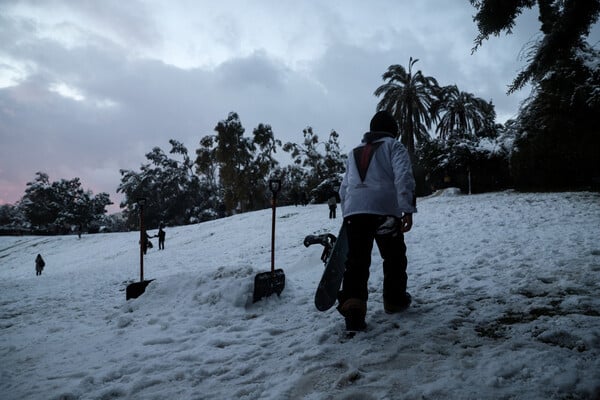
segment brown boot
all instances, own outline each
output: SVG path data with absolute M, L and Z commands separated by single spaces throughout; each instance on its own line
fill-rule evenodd
M 390 314 L 399 313 L 405 311 L 410 305 L 412 301 L 411 295 L 407 291 L 401 298 L 399 302 L 395 304 L 388 301 L 384 300 L 384 309 L 386 313 Z
M 346 329 L 348 331 L 362 331 L 366 330 L 366 325 L 365 320 L 367 308 L 366 302 L 362 300 L 355 298 L 351 298 L 343 302 L 338 308 L 338 311 L 345 317 Z

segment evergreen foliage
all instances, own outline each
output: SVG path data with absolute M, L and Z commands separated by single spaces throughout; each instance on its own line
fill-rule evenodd
M 120 205 L 124 209 L 123 214 L 128 226 L 133 229 L 138 226 L 138 213 L 137 202 L 141 197 L 146 199 L 145 213 L 146 225 L 149 229 L 157 228 L 161 222 L 170 225 L 182 225 L 200 221 L 201 217 L 208 195 L 206 188 L 202 186 L 200 179 L 193 171 L 194 164 L 189 157 L 186 147 L 178 141 L 170 140 L 171 147 L 170 154 L 178 155 L 182 160 L 178 160 L 169 157 L 158 147 L 153 148 L 145 157 L 151 162 L 141 165 L 139 173 L 131 170 L 121 170 L 121 182 L 116 192 L 125 193 L 125 198 Z
M 293 185 L 295 192 L 292 196 L 306 196 L 307 200 L 320 203 L 326 200 L 335 187 L 341 185 L 341 175 L 345 170 L 346 155 L 341 153 L 340 145 L 338 140 L 339 135 L 335 130 L 331 131 L 327 142 L 320 142 L 318 135 L 314 133 L 312 127 L 308 127 L 303 130 L 304 143 L 300 144 L 289 142 L 284 145 L 283 149 L 290 154 L 296 168 L 286 170 L 296 176 L 295 181 L 301 184 Z M 318 148 L 323 147 L 323 154 Z
M 303 194 L 317 201 L 325 201 L 325 191 L 330 191 L 340 183 L 346 156 L 341 154 L 338 133 L 332 130 L 326 143 L 321 143 L 310 127 L 303 131 L 305 140 L 303 144 L 285 143 L 284 150 L 292 154 L 295 164 L 281 168 L 275 157 L 278 148 L 282 147 L 281 142 L 276 139 L 270 125 L 260 123 L 253 131 L 251 137 L 244 136 L 245 130 L 237 113 L 231 112 L 226 119 L 219 122 L 215 128 L 216 134 L 202 137 L 197 150 L 195 162 L 190 161 L 184 144 L 171 140 L 172 149 L 170 153 L 178 155 L 181 161 L 169 157 L 157 146 L 145 156 L 150 162 L 142 165 L 139 171 L 121 170 L 122 179 L 118 190 L 127 196 L 120 206 L 125 209 L 123 214 L 130 228 L 137 228 L 138 218 L 137 199 L 146 198 L 145 214 L 148 227 L 157 226 L 161 222 L 172 225 L 185 224 L 268 207 L 271 195 L 268 186 L 269 178 L 276 177 L 282 179 L 282 190 L 279 196 L 279 204 L 291 204 L 300 202 Z
M 413 163 L 417 196 L 429 195 L 433 189 L 452 183 L 468 192 L 470 188 L 469 179 L 477 178 L 480 191 L 490 190 L 507 185 L 508 158 L 507 154 L 495 155 L 477 150 L 479 142 L 485 137 L 495 138 L 501 126 L 495 124 L 496 115 L 493 104 L 470 93 L 460 91 L 456 85 L 440 86 L 435 78 L 426 76 L 420 71 L 413 73 L 412 68 L 418 60 L 410 57 L 408 69 L 398 65 L 391 65 L 383 76 L 388 82 L 378 87 L 374 94 L 383 97 L 376 108 L 391 111 L 398 121 L 400 141 L 407 147 Z M 439 139 L 433 139 L 429 132 L 435 127 Z
M 538 5 L 541 35 L 539 39 L 531 43 L 526 50 L 527 64 L 514 80 L 509 88 L 509 93 L 521 88 L 531 82 L 533 89 L 532 94 L 522 106 L 516 125 L 515 146 L 510 156 L 511 174 L 517 188 L 525 190 L 587 189 L 600 187 L 600 136 L 598 132 L 596 119 L 600 112 L 600 53 L 588 45 L 586 41 L 591 25 L 597 22 L 600 12 L 600 0 L 524 0 L 507 2 L 495 0 L 470 0 L 478 11 L 474 18 L 480 32 L 475 42 L 475 50 L 491 35 L 498 35 L 505 30 L 509 34 L 514 26 L 516 17 L 526 9 Z
M 446 140 L 439 138 L 423 143 L 417 149 L 418 166 L 425 172 L 426 187 L 421 189 L 421 195 L 428 194 L 435 190 L 447 187 L 459 187 L 463 193 L 479 193 L 509 188 L 512 184 L 509 169 L 509 157 L 513 139 L 507 134 L 501 137 L 482 137 L 474 136 L 457 138 Z
M 249 138 L 243 137 L 244 129 L 236 113 L 230 113 L 227 120 L 219 122 L 215 128 L 216 133 L 215 140 L 216 145 L 215 158 L 219 168 L 219 172 L 220 184 L 223 195 L 223 200 L 227 214 L 230 215 L 236 210 L 243 211 L 247 210 L 248 193 L 244 193 L 245 184 L 245 178 L 248 173 L 247 169 L 252 158 L 251 150 L 252 144 Z
M 16 205 L 4 204 L 0 206 L 0 234 L 11 235 L 18 235 L 30 232 L 30 225 L 21 208 Z
M 210 190 L 210 205 L 214 208 L 220 208 L 224 214 L 229 215 L 235 212 L 244 212 L 263 208 L 268 205 L 268 196 L 267 191 L 269 174 L 277 167 L 278 163 L 274 158 L 277 148 L 281 146 L 281 142 L 275 139 L 272 129 L 269 125 L 261 124 L 253 130 L 252 138 L 242 136 L 245 131 L 237 113 L 231 112 L 226 120 L 220 121 L 215 128 L 216 134 L 203 137 L 200 142 L 200 147 L 196 152 L 196 169 Z
M 543 79 L 547 74 L 556 70 L 557 65 L 566 60 L 571 59 L 576 51 L 585 45 L 585 39 L 589 34 L 590 28 L 598 19 L 600 12 L 600 0 L 516 0 L 512 1 L 496 0 L 470 0 L 471 4 L 478 10 L 473 18 L 479 30 L 479 34 L 475 40 L 474 52 L 491 35 L 498 36 L 501 32 L 512 33 L 516 19 L 524 10 L 538 5 L 539 13 L 540 29 L 542 34 L 541 38 L 531 44 L 528 54 L 528 63 L 525 67 L 517 76 L 509 88 L 509 92 L 513 92 L 521 88 L 529 82 L 536 83 Z
M 414 161 L 415 144 L 429 140 L 429 130 L 437 119 L 436 106 L 438 102 L 440 88 L 435 78 L 426 76 L 419 70 L 413 74 L 412 68 L 418 60 L 411 57 L 409 61 L 408 70 L 400 65 L 391 65 L 381 78 L 387 82 L 377 88 L 374 93 L 376 97 L 383 96 L 377 106 L 377 110 L 389 110 L 398 122 L 400 139 L 407 149 Z
M 493 130 L 496 115 L 493 104 L 466 92 L 460 91 L 456 85 L 452 85 L 441 88 L 439 92 L 439 99 L 435 107 L 435 113 L 440 115 L 436 130 L 442 140 L 464 137 L 472 137 L 479 134 L 488 133 Z
M 511 169 L 517 187 L 521 189 L 550 190 L 589 188 L 600 188 L 600 137 L 597 126 L 597 117 L 600 113 L 600 103 L 598 93 L 600 89 L 600 74 L 597 66 L 600 59 L 600 53 L 586 46 L 572 58 L 557 64 L 553 73 L 549 74 L 537 84 L 535 92 L 525 104 L 520 112 L 520 126 L 511 160 Z
M 37 172 L 34 181 L 28 182 L 25 194 L 17 206 L 25 217 L 32 230 L 37 233 L 47 233 L 51 234 L 68 233 L 72 226 L 80 226 L 84 229 L 97 229 L 106 211 L 105 208 L 112 203 L 107 193 L 100 193 L 94 197 L 92 192 L 81 187 L 80 178 L 74 178 L 70 180 L 63 179 L 54 182 L 50 182 L 49 176 L 42 172 Z

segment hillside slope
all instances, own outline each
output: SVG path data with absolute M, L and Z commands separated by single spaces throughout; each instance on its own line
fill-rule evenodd
M 343 321 L 334 309 L 321 313 L 314 308 L 313 295 L 322 271 L 321 248 L 302 246 L 304 235 L 337 231 L 342 220 L 329 220 L 327 206 L 282 207 L 277 210 L 276 267 L 285 270 L 286 287 L 282 295 L 251 304 L 254 275 L 270 269 L 271 210 L 264 210 L 191 226 L 167 228 L 166 250 L 151 249 L 145 259 L 145 278 L 154 280 L 139 299 L 124 301 L 126 283 L 139 279 L 139 232 L 55 237 L 0 237 L 0 391 L 3 399 L 378 399 L 480 399 L 491 398 L 540 399 L 575 399 L 600 397 L 600 195 L 593 193 L 523 194 L 507 192 L 468 196 L 440 196 L 420 200 L 413 230 L 407 234 L 409 287 L 414 304 L 405 314 L 390 316 L 383 312 L 381 294 L 381 261 L 375 249 L 371 268 L 368 331 L 347 341 L 343 333 Z M 35 277 L 34 258 L 40 252 L 47 261 L 43 276 Z

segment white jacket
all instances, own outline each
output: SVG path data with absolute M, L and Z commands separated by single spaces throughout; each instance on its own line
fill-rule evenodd
M 410 160 L 407 150 L 401 143 L 385 133 L 375 132 L 367 132 L 363 140 L 362 147 L 368 142 L 374 143 L 383 142 L 375 151 L 367 171 L 364 182 L 362 183 L 352 150 L 349 154 L 344 177 L 339 192 L 341 199 L 341 209 L 344 217 L 356 214 L 392 215 L 400 218 L 405 213 L 413 213 L 417 211 L 415 203 L 415 183 Z

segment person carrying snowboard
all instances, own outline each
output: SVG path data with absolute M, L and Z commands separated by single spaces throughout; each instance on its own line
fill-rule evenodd
M 406 291 L 407 283 L 407 267 L 406 248 L 403 235 L 412 228 L 412 214 L 416 212 L 415 183 L 410 159 L 406 148 L 397 140 L 398 126 L 393 116 L 387 111 L 380 111 L 375 114 L 370 122 L 370 131 L 364 134 L 361 144 L 349 153 L 344 177 L 340 188 L 341 208 L 344 220 L 347 225 L 348 251 L 342 289 L 338 294 L 338 310 L 345 319 L 346 329 L 352 331 L 366 329 L 365 319 L 367 308 L 369 271 L 373 242 L 376 242 L 383 261 L 383 294 L 384 310 L 388 313 L 396 313 L 405 310 L 411 304 L 411 295 Z

